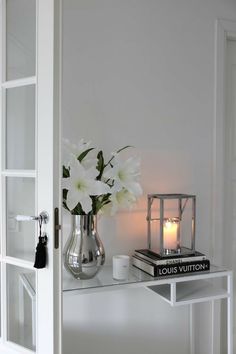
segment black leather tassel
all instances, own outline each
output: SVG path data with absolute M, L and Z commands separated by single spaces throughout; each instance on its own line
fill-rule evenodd
M 44 237 L 39 236 L 39 240 L 36 249 L 35 259 L 34 268 L 41 269 L 46 267 L 47 257 L 47 251 L 46 247 L 47 243 L 47 236 L 42 236 Z

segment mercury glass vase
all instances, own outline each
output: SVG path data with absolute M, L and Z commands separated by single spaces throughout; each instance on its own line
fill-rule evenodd
M 105 253 L 103 245 L 99 237 L 97 230 L 97 215 L 86 214 L 88 215 L 72 215 L 72 228 L 67 242 L 64 249 L 64 265 L 67 270 L 77 279 L 89 279 L 94 277 L 99 271 L 102 267 L 105 261 Z

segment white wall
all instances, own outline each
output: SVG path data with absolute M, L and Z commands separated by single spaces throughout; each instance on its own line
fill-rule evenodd
M 182 309 L 181 307 L 171 308 L 168 303 L 162 302 L 162 310 L 160 311 L 159 303 L 156 294 L 144 289 L 132 289 L 127 291 L 115 291 L 105 295 L 102 293 L 85 295 L 78 295 L 69 293 L 64 296 L 64 305 L 66 309 L 64 312 L 64 327 L 63 354 L 89 354 L 93 353 L 114 354 L 120 354 L 124 353 L 131 354 L 152 354 L 189 353 L 188 338 L 189 332 L 187 326 L 184 334 L 183 327 L 184 322 L 188 323 L 189 318 L 187 309 Z M 80 296 L 80 301 L 78 301 L 78 296 Z
M 234 0 L 129 0 L 113 1 L 115 0 L 85 1 L 67 0 L 64 2 L 63 33 L 64 48 L 63 53 L 63 119 L 63 136 L 75 141 L 83 137 L 110 152 L 126 144 L 134 145 L 142 160 L 142 181 L 144 195 L 133 212 L 121 213 L 110 219 L 103 219 L 100 224 L 100 234 L 106 248 L 108 262 L 114 253 L 132 253 L 133 249 L 146 246 L 146 194 L 157 192 L 178 192 L 193 193 L 197 195 L 197 248 L 210 256 L 211 220 L 211 209 L 214 108 L 214 48 L 215 22 L 216 18 L 236 19 L 236 4 Z M 156 299 L 148 302 L 149 308 L 156 307 L 163 313 L 162 302 Z M 197 338 L 197 354 L 208 353 L 206 345 L 202 346 Z M 188 325 L 184 319 L 181 324 L 184 333 Z M 188 340 L 183 336 L 182 340 L 188 344 Z

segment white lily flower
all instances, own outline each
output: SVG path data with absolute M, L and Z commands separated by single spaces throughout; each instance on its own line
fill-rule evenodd
M 91 147 L 91 141 L 87 142 L 84 141 L 84 139 L 82 139 L 76 144 L 71 143 L 68 139 L 63 139 L 63 142 L 64 146 L 69 153 L 72 154 L 77 157 L 83 152 Z
M 100 172 L 94 167 L 90 167 L 89 169 L 85 169 L 83 165 L 75 158 L 71 160 L 70 167 L 70 177 L 63 179 L 64 185 L 63 187 L 68 190 L 66 203 L 68 208 L 72 211 L 79 202 L 82 208 L 85 213 L 88 213 L 92 211 L 92 200 L 90 196 L 95 196 L 105 194 L 109 192 L 111 188 L 104 183 L 95 179 Z
M 104 211 L 107 213 L 109 208 L 109 211 L 110 215 L 114 215 L 119 209 L 131 209 L 134 204 L 136 201 L 136 197 L 131 193 L 127 190 L 123 188 L 122 190 L 111 195 L 109 199 L 110 199 L 111 203 L 107 204 L 105 207 L 106 210 Z
M 109 179 L 114 180 L 113 191 L 118 192 L 122 190 L 122 188 L 126 189 L 127 191 L 131 193 L 136 197 L 140 196 L 142 193 L 142 189 L 138 181 L 140 174 L 140 160 L 137 158 L 130 158 L 123 162 L 119 158 L 116 154 L 112 162 L 112 167 L 109 167 L 104 173 L 104 179 Z
M 76 160 L 82 153 L 91 148 L 92 148 L 91 143 L 91 141 L 87 142 L 85 142 L 82 138 L 77 144 L 73 144 L 67 139 L 63 139 L 64 146 L 67 152 L 67 156 L 69 153 L 70 159 L 65 163 L 63 164 L 66 166 L 70 166 L 72 161 L 75 156 Z M 97 153 L 95 149 L 89 152 L 80 163 L 86 168 L 88 168 L 92 166 L 96 166 L 96 160 L 97 162 L 96 155 Z

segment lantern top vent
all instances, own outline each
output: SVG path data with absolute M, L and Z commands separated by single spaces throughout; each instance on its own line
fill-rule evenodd
M 148 194 L 148 198 L 166 199 L 178 199 L 193 198 L 197 198 L 195 197 L 197 196 L 188 194 L 180 193 L 175 193 L 173 194 Z

